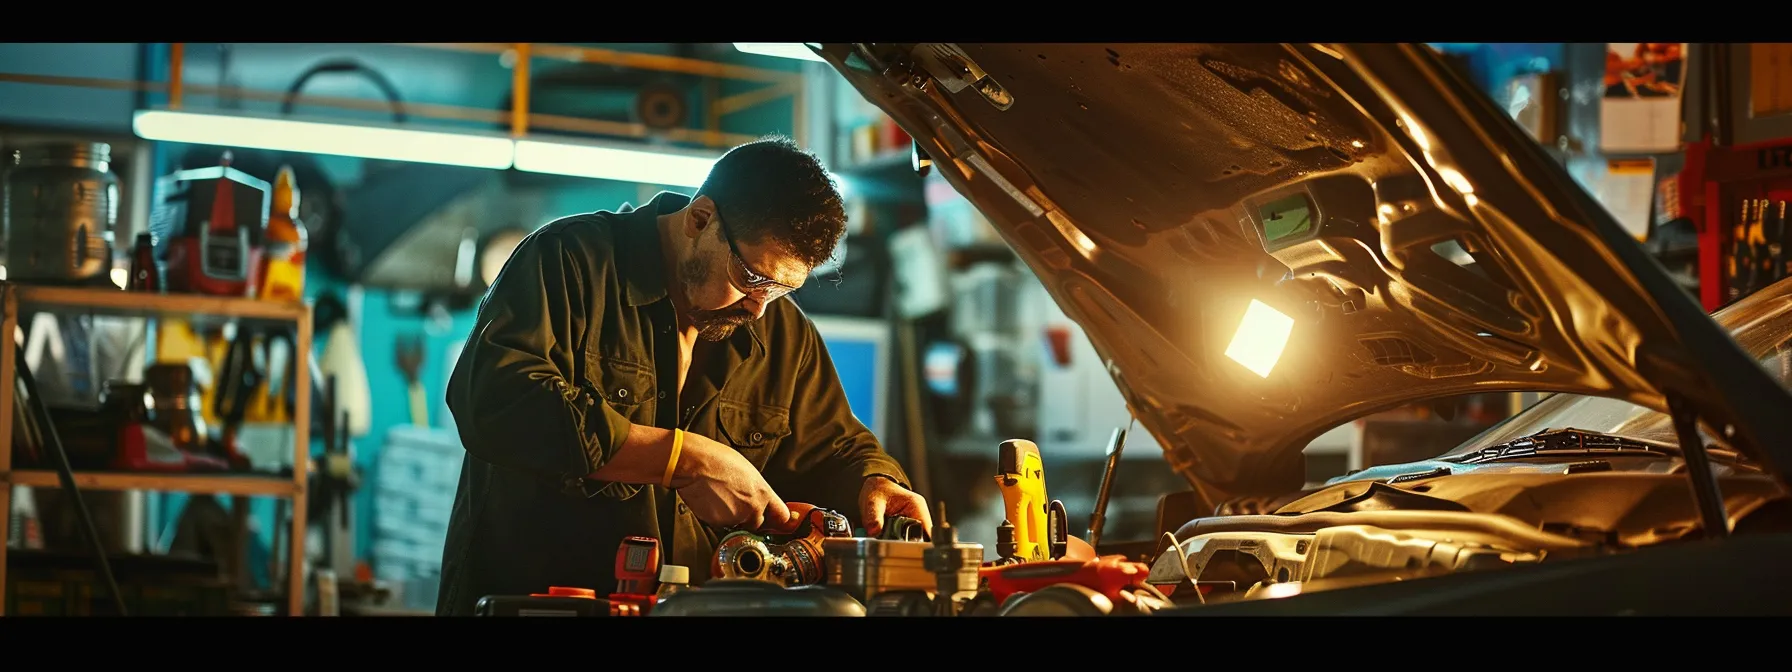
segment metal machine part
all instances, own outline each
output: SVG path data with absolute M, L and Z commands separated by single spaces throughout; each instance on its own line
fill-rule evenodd
M 104 276 L 113 266 L 112 253 L 119 195 L 116 176 L 110 172 L 111 146 L 105 143 L 48 143 L 15 149 L 6 159 L 3 204 L 0 208 L 0 221 L 4 222 L 6 264 L 10 279 L 43 282 L 85 282 Z
M 862 602 L 868 602 L 881 593 L 896 591 L 916 591 L 931 595 L 936 591 L 938 578 L 927 563 L 930 555 L 954 566 L 970 565 L 969 569 L 956 571 L 957 584 L 962 591 L 976 592 L 978 585 L 977 568 L 983 561 L 983 547 L 977 543 L 955 542 L 939 548 L 928 542 L 888 540 L 854 537 L 825 539 L 823 544 L 826 567 L 826 584 L 846 592 Z
M 1387 529 L 1368 525 L 1338 525 L 1307 534 L 1245 531 L 1206 533 L 1181 541 L 1173 550 L 1160 554 L 1146 581 L 1181 598 L 1176 588 L 1192 581 L 1204 588 L 1202 600 L 1269 597 L 1293 593 L 1273 588 L 1277 585 L 1373 576 L 1396 580 L 1540 562 L 1547 551 L 1523 549 L 1487 534 L 1466 530 Z
M 873 617 L 922 617 L 935 615 L 935 601 L 932 595 L 926 592 L 909 590 L 902 590 L 879 593 L 866 602 L 866 615 Z
M 957 530 L 948 521 L 945 502 L 938 502 L 937 508 L 938 527 L 930 548 L 924 550 L 923 567 L 935 576 L 933 614 L 941 616 L 954 616 L 959 614 L 961 602 L 975 596 L 979 588 L 982 547 L 975 544 L 962 544 L 958 541 Z
M 960 612 L 960 616 L 971 617 L 986 617 L 1000 615 L 1001 603 L 988 593 L 979 593 L 963 605 Z
M 1005 602 L 998 615 L 1027 617 L 1044 616 L 1111 616 L 1146 615 L 1174 605 L 1165 597 L 1148 589 L 1123 591 L 1114 600 L 1100 592 L 1078 584 L 1065 583 L 1052 585 L 1034 592 L 1017 594 Z
M 901 515 L 886 514 L 883 523 L 883 530 L 878 538 L 907 541 L 929 541 L 928 535 L 919 520 Z
M 765 534 L 740 530 L 726 535 L 718 544 L 712 564 L 712 576 L 721 579 L 746 579 L 766 581 L 785 586 L 811 585 L 822 581 L 825 573 L 823 540 L 848 537 L 851 524 L 840 513 L 803 503 L 790 502 L 786 505 L 797 515 L 792 524 L 781 528 L 767 530 Z
M 1056 584 L 1034 592 L 1017 595 L 1002 607 L 1000 615 L 1029 617 L 1042 616 L 1107 616 L 1117 611 L 1114 602 L 1102 594 L 1089 588 L 1073 584 Z
M 1111 438 L 1106 451 L 1106 459 L 1102 479 L 1088 529 L 1088 539 L 1091 547 L 1098 548 L 1105 523 L 1107 505 L 1111 497 L 1113 483 L 1123 451 L 1128 429 L 1124 428 L 1116 428 Z
M 865 616 L 865 606 L 842 591 L 824 586 L 811 585 L 787 588 L 765 581 L 737 579 L 715 579 L 698 588 L 680 591 L 670 595 L 656 605 L 648 617 L 675 616 Z
M 724 537 L 718 544 L 712 572 L 714 576 L 725 579 L 743 579 L 781 581 L 786 568 L 777 566 L 776 557 L 763 537 L 749 532 L 737 531 Z

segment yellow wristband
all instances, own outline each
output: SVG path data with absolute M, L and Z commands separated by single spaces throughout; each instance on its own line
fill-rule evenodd
M 684 434 L 682 430 L 674 429 L 672 445 L 662 481 L 662 486 L 670 489 L 675 469 L 681 453 Z

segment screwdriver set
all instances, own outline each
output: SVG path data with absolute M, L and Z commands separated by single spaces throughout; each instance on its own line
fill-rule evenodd
M 1792 232 L 1787 225 L 1788 202 L 1783 200 L 1748 199 L 1741 202 L 1740 216 L 1736 218 L 1732 232 L 1728 264 L 1726 270 L 1728 278 L 1728 299 L 1732 301 L 1772 284 L 1792 272 L 1787 254 L 1792 253 Z

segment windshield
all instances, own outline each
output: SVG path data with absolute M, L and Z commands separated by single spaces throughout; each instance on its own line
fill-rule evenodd
M 1665 414 L 1616 399 L 1570 394 L 1554 394 L 1503 423 L 1495 426 L 1445 454 L 1447 458 L 1506 443 L 1550 429 L 1576 429 L 1610 434 L 1672 446 L 1679 445 L 1670 418 Z M 1712 316 L 1754 358 L 1784 387 L 1792 377 L 1792 279 L 1786 279 L 1721 309 Z M 1701 430 L 1706 441 L 1728 448 L 1726 443 Z

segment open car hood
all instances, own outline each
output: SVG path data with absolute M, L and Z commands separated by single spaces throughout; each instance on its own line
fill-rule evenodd
M 1526 390 L 1606 395 L 1664 411 L 1677 397 L 1716 434 L 1778 474 L 1792 457 L 1792 397 L 1739 348 L 1634 240 L 1507 116 L 1423 45 L 1131 44 L 864 44 L 819 44 L 814 50 L 910 134 L 946 180 L 982 211 L 1108 361 L 1121 393 L 1174 465 L 1212 504 L 1234 496 L 1281 494 L 1303 484 L 1302 446 L 1344 421 L 1408 403 L 1463 393 Z

